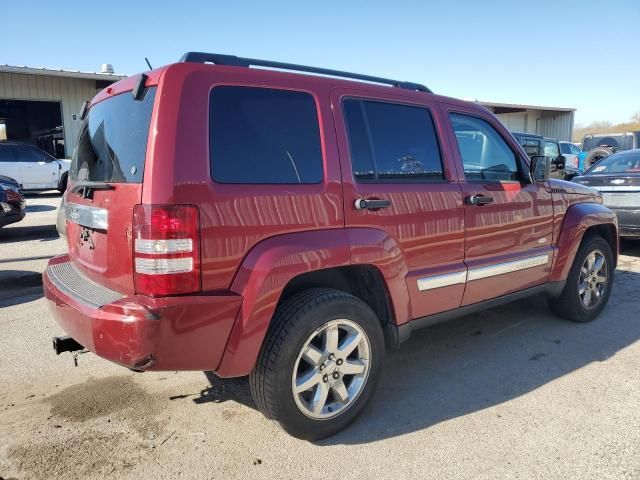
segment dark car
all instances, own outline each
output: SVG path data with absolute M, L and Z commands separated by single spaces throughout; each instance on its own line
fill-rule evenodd
M 17 181 L 10 177 L 0 175 L 0 227 L 2 227 L 9 224 L 18 222 L 24 218 L 25 214 L 25 201 L 20 192 L 20 187 Z
M 44 292 L 57 322 L 68 335 L 54 339 L 55 352 L 88 350 L 136 371 L 183 370 L 212 371 L 220 377 L 248 376 L 256 406 L 292 434 L 307 439 L 323 438 L 345 428 L 362 410 L 374 392 L 384 361 L 385 345 L 397 347 L 421 327 L 534 294 L 547 293 L 556 314 L 579 323 L 595 319 L 608 303 L 618 254 L 617 220 L 596 191 L 577 184 L 549 178 L 550 158 L 527 154 L 493 114 L 478 104 L 440 96 L 418 84 L 318 68 L 230 56 L 190 52 L 179 62 L 120 80 L 99 93 L 85 112 L 70 172 L 64 210 L 69 253 L 52 258 L 43 275 Z
M 618 215 L 620 237 L 640 237 L 640 148 L 616 153 L 604 158 L 585 172 L 583 176 L 575 177 L 573 181 L 593 188 L 601 192 L 604 204 L 610 208 Z

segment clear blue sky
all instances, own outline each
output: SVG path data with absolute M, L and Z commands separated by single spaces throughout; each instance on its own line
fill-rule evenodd
M 2 3 L 2 27 L 0 31 L 0 63 L 96 71 L 101 63 L 112 63 L 118 73 L 134 74 L 145 69 L 144 56 L 148 56 L 154 67 L 175 61 L 186 51 L 199 50 L 322 66 L 422 82 L 438 93 L 462 98 L 578 108 L 577 121 L 583 123 L 595 120 L 625 121 L 640 108 L 640 0 L 526 1 L 455 0 L 443 1 L 329 1 L 307 2 L 180 1 L 165 2 L 129 1 L 66 2 L 62 1 L 16 0 Z

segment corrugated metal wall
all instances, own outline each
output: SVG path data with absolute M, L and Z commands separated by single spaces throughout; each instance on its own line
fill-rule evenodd
M 537 122 L 536 130 L 538 134 L 548 137 L 556 138 L 560 140 L 571 141 L 572 134 L 574 123 L 574 112 L 560 112 L 546 113 L 538 119 Z
M 81 123 L 78 116 L 84 101 L 89 100 L 96 95 L 98 91 L 95 80 L 90 80 L 40 75 L 0 73 L 0 99 L 29 100 L 56 101 L 61 102 L 65 145 L 67 157 L 71 157 Z M 73 120 L 73 115 L 76 115 L 76 120 Z

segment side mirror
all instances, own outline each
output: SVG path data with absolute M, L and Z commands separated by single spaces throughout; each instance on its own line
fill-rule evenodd
M 556 164 L 558 169 L 563 169 L 565 168 L 566 158 L 564 155 L 560 155 L 557 157 Z
M 543 182 L 549 179 L 550 175 L 551 162 L 549 158 L 545 156 L 541 155 L 535 155 L 531 157 L 530 170 L 531 176 L 534 182 Z

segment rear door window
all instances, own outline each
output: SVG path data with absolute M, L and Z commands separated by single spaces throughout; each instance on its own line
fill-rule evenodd
M 220 86 L 213 89 L 210 98 L 210 157 L 212 177 L 217 183 L 246 184 L 310 184 L 321 183 L 323 176 L 323 167 L 317 107 L 314 98 L 309 93 L 267 88 Z
M 14 162 L 18 161 L 17 155 L 15 149 L 12 145 L 0 145 L 0 162 L 5 163 Z
M 345 121 L 347 126 L 353 174 L 358 182 L 381 182 L 392 183 L 412 181 L 416 182 L 442 181 L 444 177 L 439 146 L 432 117 L 428 109 L 421 107 L 407 105 L 356 99 L 347 99 L 343 102 Z
M 142 183 L 150 123 L 156 91 L 156 86 L 146 89 L 143 100 L 135 100 L 129 91 L 92 105 L 82 127 L 71 165 L 70 178 L 75 181 L 109 182 L 120 183 Z

